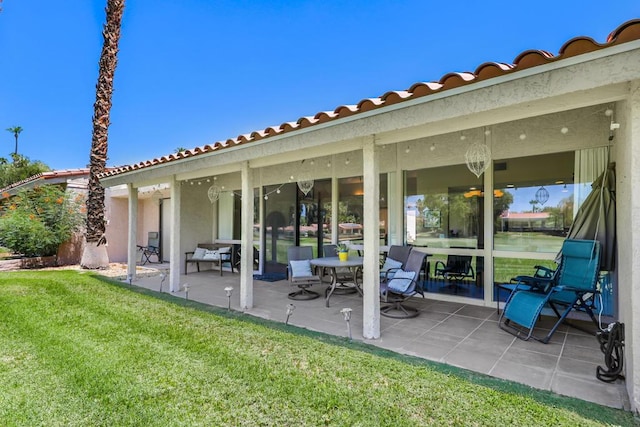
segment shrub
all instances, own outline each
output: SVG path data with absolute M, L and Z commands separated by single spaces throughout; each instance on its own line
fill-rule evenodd
M 27 190 L 23 190 L 11 199 L 7 194 L 3 195 L 2 212 L 0 219 L 0 242 L 14 252 L 29 256 L 46 256 L 55 255 L 60 245 L 71 238 L 72 234 L 80 229 L 83 218 L 83 197 L 79 195 L 75 197 L 67 193 L 58 186 L 49 185 Z

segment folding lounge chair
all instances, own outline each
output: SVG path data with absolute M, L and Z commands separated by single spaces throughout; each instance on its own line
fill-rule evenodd
M 554 281 L 558 269 L 555 270 L 539 265 L 534 266 L 535 271 L 531 276 L 523 275 L 519 275 L 511 278 L 510 283 L 496 283 L 497 292 L 504 290 L 509 292 L 509 295 L 517 289 L 520 290 L 530 290 L 538 292 L 547 293 L 551 285 Z M 497 311 L 499 312 L 499 307 L 500 301 L 499 294 L 496 294 Z
M 593 312 L 594 304 L 594 297 L 598 291 L 597 286 L 600 258 L 600 245 L 598 241 L 590 240 L 576 240 L 566 239 L 562 247 L 560 265 L 554 279 L 545 291 L 531 289 L 527 290 L 516 288 L 507 301 L 499 320 L 500 327 L 524 340 L 532 338 L 547 343 L 560 325 L 564 322 L 572 309 L 585 311 L 597 326 L 597 321 Z M 549 306 L 556 315 L 558 319 L 547 335 L 541 339 L 533 334 L 535 325 L 542 311 L 545 306 Z
M 381 307 L 381 315 L 394 318 L 410 318 L 418 316 L 419 312 L 416 308 L 407 306 L 403 304 L 408 299 L 418 294 L 424 297 L 422 286 L 419 280 L 419 275 L 427 254 L 419 251 L 411 251 L 404 269 L 396 269 L 392 277 L 387 280 L 382 281 L 380 285 L 380 293 L 382 301 L 391 304 Z
M 310 300 L 320 297 L 319 293 L 307 289 L 315 284 L 321 284 L 320 276 L 313 274 L 310 261 L 313 257 L 313 250 L 311 246 L 293 246 L 288 248 L 288 274 L 289 280 L 293 286 L 297 286 L 299 290 L 288 294 L 288 299 L 301 300 Z
M 143 265 L 147 263 L 147 262 L 152 263 L 150 257 L 155 255 L 157 259 L 157 263 L 161 263 L 159 248 L 159 232 L 148 232 L 147 246 L 137 245 L 138 250 L 142 251 L 142 256 L 141 260 Z

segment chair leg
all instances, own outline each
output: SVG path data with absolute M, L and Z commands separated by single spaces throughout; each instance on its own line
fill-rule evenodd
M 419 316 L 419 310 L 413 307 L 403 306 L 401 302 L 395 302 L 391 304 L 383 307 L 381 307 L 381 315 L 385 316 L 385 317 L 402 319 L 407 318 L 413 318 Z
M 320 294 L 316 292 L 308 290 L 307 288 L 300 288 L 300 290 L 288 294 L 288 298 L 294 300 L 312 300 L 320 297 Z

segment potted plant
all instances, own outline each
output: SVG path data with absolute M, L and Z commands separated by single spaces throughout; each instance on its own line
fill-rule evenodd
M 336 249 L 336 251 L 341 262 L 342 261 L 346 261 L 348 258 L 349 247 L 344 243 L 338 243 Z

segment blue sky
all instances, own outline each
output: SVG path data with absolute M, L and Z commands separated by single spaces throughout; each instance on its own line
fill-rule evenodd
M 540 1 L 530 2 L 494 1 L 475 2 L 383 1 L 299 1 L 127 0 L 124 18 L 109 137 L 109 166 L 129 164 L 172 153 L 176 147 L 195 147 L 286 122 L 395 90 L 403 90 L 420 81 L 436 81 L 450 71 L 472 71 L 485 61 L 510 62 L 525 49 L 542 49 L 556 54 L 564 42 L 576 36 L 587 35 L 600 42 L 621 23 L 640 16 L 640 1 L 619 0 L 614 3 L 590 1 Z M 56 169 L 83 167 L 88 163 L 91 138 L 91 122 L 106 0 L 67 0 L 60 2 L 45 0 L 3 0 L 0 25 L 0 129 L 16 126 L 25 128 L 19 139 L 19 152 Z M 13 136 L 7 131 L 0 133 L 0 156 L 7 156 L 14 148 Z

